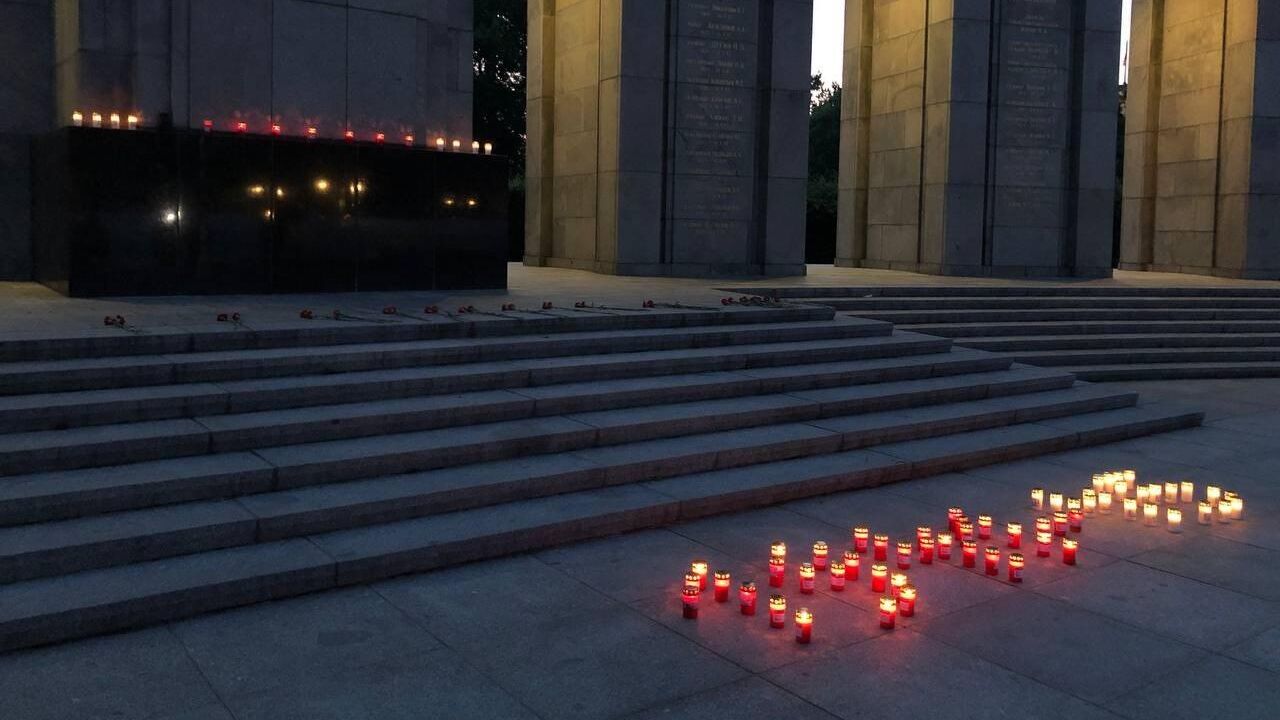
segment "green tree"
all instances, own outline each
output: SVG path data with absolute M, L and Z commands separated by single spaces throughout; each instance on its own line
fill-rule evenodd
M 519 259 L 523 251 L 524 189 L 524 166 L 526 135 L 526 118 L 527 0 L 474 0 L 474 87 L 473 128 L 476 137 L 493 142 L 497 153 L 509 156 L 511 160 L 511 201 L 508 217 L 510 230 L 509 258 Z
M 837 83 L 825 84 L 820 73 L 812 77 L 809 138 L 809 167 L 806 250 L 806 262 L 828 265 L 834 261 L 838 190 L 841 88 Z

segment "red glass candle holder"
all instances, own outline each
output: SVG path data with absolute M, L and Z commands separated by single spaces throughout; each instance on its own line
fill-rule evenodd
M 1009 554 L 1008 563 L 1008 578 L 1010 582 L 1019 583 L 1023 582 L 1023 571 L 1025 563 L 1024 556 L 1020 553 L 1014 552 Z
M 880 610 L 879 620 L 881 629 L 892 629 L 896 626 L 897 606 L 897 602 L 894 598 L 888 597 L 881 597 L 879 606 Z
M 1084 518 L 1084 513 L 1082 509 L 1074 509 L 1069 511 L 1068 512 L 1068 525 L 1070 530 L 1077 533 L 1081 532 Z
M 709 567 L 707 561 L 696 560 L 691 563 L 690 571 L 699 576 L 699 589 L 705 591 L 707 587 L 707 576 L 709 571 Z
M 957 506 L 953 506 L 948 509 L 948 527 L 953 534 L 958 534 L 959 532 L 958 524 L 959 518 L 963 516 L 963 509 Z
M 1065 535 L 1068 529 L 1068 515 L 1066 511 L 1058 511 L 1053 513 L 1053 533 L 1060 537 Z
M 743 615 L 754 616 L 756 613 L 758 592 L 755 583 L 751 581 L 746 581 L 740 584 L 739 590 L 740 612 Z
M 701 578 L 696 574 L 691 571 L 685 574 L 683 587 L 691 587 L 695 589 L 701 590 Z
M 1001 553 L 1000 548 L 995 546 L 988 546 L 985 550 L 985 570 L 987 575 L 994 576 L 998 575 Z
M 697 588 L 691 587 L 685 587 L 682 591 L 682 597 L 683 617 L 686 619 L 697 619 L 699 610 L 700 592 Z
M 920 563 L 926 565 L 932 564 L 935 552 L 935 540 L 931 537 L 925 537 L 920 540 Z
M 844 553 L 844 563 L 846 580 L 855 582 L 860 578 L 860 557 L 854 550 L 846 550 Z
M 772 595 L 769 601 L 769 613 L 770 627 L 776 629 L 785 627 L 786 609 L 786 600 L 784 596 L 780 595 Z
M 774 540 L 770 546 L 770 557 L 785 560 L 787 552 L 786 543 L 780 540 Z
M 885 592 L 887 588 L 888 576 L 888 570 L 887 566 L 880 564 L 874 564 L 871 568 L 871 588 L 872 592 L 880 594 Z
M 813 554 L 813 559 L 812 564 L 815 569 L 819 571 L 826 570 L 828 565 L 829 549 L 826 541 L 815 541 L 812 546 Z
M 920 547 L 922 542 L 927 538 L 932 539 L 933 535 L 931 527 L 926 526 L 919 526 L 916 530 L 916 538 L 917 550 Z
M 796 631 L 796 642 L 802 644 L 808 644 L 811 642 L 813 622 L 813 614 L 806 608 L 800 608 L 795 612 L 794 619 Z
M 813 594 L 815 589 L 816 579 L 816 571 L 812 563 L 802 563 L 798 570 L 800 585 L 800 592 L 803 594 Z
M 970 540 L 974 538 L 974 528 L 973 523 L 966 519 L 962 519 L 958 524 L 960 537 L 964 540 Z
M 993 517 L 986 515 L 980 515 L 977 520 L 978 538 L 986 540 L 991 539 L 993 528 Z
M 890 592 L 890 596 L 896 598 L 899 594 L 902 588 L 908 584 L 908 577 L 905 573 L 895 572 L 890 574 L 890 581 L 889 586 Z
M 1015 549 L 1021 548 L 1022 544 L 1023 529 L 1021 523 L 1015 522 L 1007 522 L 1006 528 L 1008 539 L 1008 548 Z
M 731 576 L 729 572 L 719 571 L 714 574 L 714 598 L 716 602 L 721 603 L 727 602 L 731 585 Z
M 1036 518 L 1035 527 L 1036 532 L 1052 532 L 1053 528 L 1051 519 L 1046 516 L 1042 516 Z
M 912 559 L 913 549 L 912 543 L 908 542 L 899 542 L 897 545 L 897 551 L 896 555 L 898 568 L 904 570 L 910 568 Z
M 1063 563 L 1067 565 L 1077 565 L 1078 542 L 1075 539 L 1069 538 L 1062 538 L 1062 553 Z
M 1052 538 L 1052 533 L 1048 531 L 1037 531 L 1036 536 L 1037 557 L 1049 557 L 1051 548 Z
M 972 568 L 976 566 L 977 546 L 975 541 L 966 539 L 962 541 L 962 547 L 963 567 Z
M 916 588 L 912 585 L 906 585 L 900 591 L 898 597 L 898 612 L 903 617 L 912 617 L 915 615 L 918 592 Z
M 936 549 L 937 555 L 940 560 L 951 560 L 954 539 L 952 533 L 948 532 L 938 533 L 936 540 Z
M 829 586 L 832 591 L 841 592 L 846 588 L 846 565 L 842 562 L 838 560 L 830 563 L 828 570 L 829 578 Z
M 873 537 L 874 559 L 881 562 L 886 561 L 889 542 L 889 536 L 878 534 Z
M 852 531 L 854 549 L 857 554 L 866 554 L 868 551 L 868 545 L 870 537 L 869 529 L 865 527 L 855 527 Z
M 771 557 L 769 563 L 769 585 L 772 587 L 782 587 L 785 579 L 785 560 L 778 557 Z

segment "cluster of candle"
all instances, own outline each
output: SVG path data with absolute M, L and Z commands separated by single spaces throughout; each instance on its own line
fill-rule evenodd
M 139 116 L 134 113 L 122 114 L 118 112 L 111 112 L 106 115 L 104 124 L 104 116 L 101 112 L 93 111 L 88 115 L 88 122 L 91 127 L 97 128 L 108 127 L 112 129 L 124 129 L 134 130 L 138 128 L 139 122 Z M 73 126 L 80 127 L 85 126 L 86 116 L 80 110 L 74 110 L 71 117 Z
M 1170 533 L 1182 532 L 1183 506 L 1195 503 L 1198 524 L 1207 525 L 1213 522 L 1216 514 L 1219 522 L 1226 523 L 1243 519 L 1244 509 L 1243 498 L 1236 493 L 1223 491 L 1219 486 L 1206 486 L 1204 499 L 1196 503 L 1196 483 L 1186 480 L 1157 483 L 1138 483 L 1135 470 L 1097 472 L 1092 477 L 1092 487 L 1081 490 L 1083 507 L 1086 512 L 1109 513 L 1113 500 L 1120 500 L 1124 520 L 1136 521 L 1140 514 L 1145 525 L 1155 526 L 1159 523 L 1162 506 L 1164 511 L 1164 524 Z M 1032 489 L 1032 505 L 1039 508 L 1043 502 L 1043 489 Z

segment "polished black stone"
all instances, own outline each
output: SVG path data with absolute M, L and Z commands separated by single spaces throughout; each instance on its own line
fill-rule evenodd
M 36 141 L 35 238 L 36 279 L 62 293 L 76 296 L 505 288 L 509 172 L 505 158 L 378 144 L 176 130 L 124 130 L 66 127 Z

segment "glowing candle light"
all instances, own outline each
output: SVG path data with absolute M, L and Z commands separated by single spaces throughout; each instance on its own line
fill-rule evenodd
M 935 552 L 935 540 L 931 537 L 927 537 L 920 540 L 920 563 L 926 565 L 932 564 Z
M 854 550 L 846 550 L 844 553 L 844 565 L 846 578 L 851 581 L 858 581 L 860 574 L 860 557 Z
M 784 596 L 780 595 L 771 595 L 769 602 L 769 611 L 770 627 L 777 629 L 785 627 L 786 607 L 786 600 Z
M 348 142 L 352 142 L 356 139 L 356 135 L 355 131 L 350 129 L 346 129 L 343 134 L 344 138 Z
M 878 561 L 883 561 L 887 560 L 887 552 L 889 541 L 888 535 L 876 534 L 873 539 L 874 559 Z
M 756 613 L 758 591 L 754 582 L 750 581 L 744 581 L 739 588 L 740 613 L 743 615 L 754 616 Z
M 923 540 L 927 538 L 932 538 L 933 534 L 931 528 L 927 526 L 919 526 L 916 530 L 917 533 L 916 538 L 917 548 L 919 548 Z
M 445 138 L 441 137 L 437 137 L 435 143 L 437 150 L 444 151 L 446 148 L 446 142 Z
M 868 543 L 870 535 L 868 527 L 853 527 L 852 534 L 855 552 L 859 554 L 866 554 L 868 550 Z
M 891 573 L 889 586 L 891 597 L 898 597 L 902 587 L 906 586 L 908 582 L 908 578 L 907 574 L 899 572 Z
M 1082 510 L 1082 499 L 1076 497 L 1066 498 L 1066 509 L 1069 513 L 1073 510 Z
M 1122 470 L 1122 478 L 1131 488 L 1136 483 L 1137 477 L 1136 471 L 1131 469 Z
M 1158 514 L 1159 506 L 1154 503 L 1149 502 L 1143 504 L 1143 516 L 1144 524 L 1148 526 L 1154 526 L 1158 518 Z
M 1114 493 L 1114 487 L 1117 480 L 1119 479 L 1115 472 L 1109 472 L 1104 474 L 1104 485 L 1103 490 Z
M 899 542 L 897 545 L 897 568 L 906 570 L 910 568 L 913 551 L 913 545 L 909 542 Z
M 411 134 L 405 134 L 403 137 L 404 144 L 407 146 L 412 146 L 415 141 L 415 136 Z
M 701 577 L 691 571 L 684 575 L 684 588 L 692 588 L 701 590 Z
M 871 568 L 871 591 L 877 593 L 885 593 L 888 579 L 888 570 L 887 566 L 880 564 L 873 564 Z
M 1144 485 L 1138 485 L 1135 489 L 1137 502 L 1140 504 L 1144 504 L 1148 502 L 1149 497 L 1148 486 Z
M 1091 478 L 1092 482 L 1092 488 L 1095 493 L 1102 491 L 1106 488 L 1106 478 L 1105 474 L 1098 473 L 1100 474 L 1093 474 Z
M 239 133 L 243 133 L 247 132 L 248 128 L 248 123 L 245 121 L 237 121 L 235 125 L 235 130 Z
M 1022 544 L 1023 529 L 1021 523 L 1017 522 L 1009 522 L 1005 525 L 1008 538 L 1008 547 L 1015 549 L 1020 548 Z
M 1219 522 L 1225 524 L 1230 523 L 1232 517 L 1231 502 L 1228 498 L 1220 498 L 1217 503 Z
M 717 571 L 714 575 L 714 598 L 717 603 L 723 603 L 728 601 L 729 593 L 731 586 L 731 573 L 724 571 Z
M 937 535 L 936 542 L 937 556 L 942 560 L 950 560 L 952 554 L 952 550 L 954 542 L 953 535 L 949 532 L 941 532 Z
M 1037 531 L 1036 536 L 1037 557 L 1049 557 L 1051 549 L 1052 539 L 1053 536 L 1051 532 L 1043 531 Z
M 813 565 L 816 570 L 825 570 L 828 564 L 829 550 L 827 543 L 824 541 L 815 541 L 812 546 L 813 554 Z
M 1180 501 L 1183 503 L 1190 503 L 1194 502 L 1195 487 L 1194 482 L 1188 481 L 1180 481 Z
M 1009 582 L 1020 583 L 1023 581 L 1023 572 L 1025 564 L 1025 558 L 1021 553 L 1013 552 L 1008 556 L 1008 565 L 1007 574 Z
M 491 142 L 485 142 L 484 145 L 484 155 L 492 155 L 494 147 Z
M 953 506 L 948 509 L 948 524 L 953 534 L 958 534 L 958 524 L 959 520 L 963 515 L 963 509 L 957 506 Z
M 1230 498 L 1232 515 L 1232 519 L 1238 521 L 1243 520 L 1244 508 L 1244 502 L 1242 497 L 1233 493 L 1232 493 Z
M 809 644 L 811 641 L 813 622 L 813 615 L 807 608 L 800 608 L 795 612 L 794 619 L 796 630 L 796 642 L 800 644 Z
M 1097 502 L 1098 512 L 1101 514 L 1110 514 L 1113 502 L 1113 493 L 1106 491 L 1098 493 Z
M 962 549 L 963 567 L 970 568 L 976 567 L 977 544 L 974 540 L 962 540 Z
M 1082 527 L 1084 516 L 1083 510 L 1075 509 L 1068 512 L 1068 524 L 1071 531 L 1078 533 L 1082 531 Z
M 1035 510 L 1040 511 L 1044 509 L 1045 492 L 1043 488 L 1037 487 L 1031 490 L 1031 507 Z
M 381 132 L 374 133 L 374 138 L 375 143 L 381 144 L 385 143 L 386 137 L 385 133 Z
M 1041 516 L 1036 519 L 1035 524 L 1037 532 L 1052 532 L 1052 522 L 1050 518 L 1046 516 Z
M 277 123 L 273 123 L 270 127 L 270 131 L 272 135 L 278 136 L 282 134 L 282 126 Z
M 119 113 L 111 113 L 109 117 L 110 125 L 112 129 L 120 129 L 121 125 L 121 117 Z
M 918 595 L 918 589 L 909 584 L 902 587 L 898 596 L 898 612 L 903 617 L 914 617 Z
M 459 152 L 461 149 L 461 141 L 457 139 L 452 141 L 452 150 L 455 152 Z
M 96 111 L 91 114 L 91 126 L 95 128 L 102 128 L 102 115 Z
M 772 587 L 782 587 L 785 579 L 786 565 L 785 560 L 776 556 L 769 559 L 769 585 Z
M 1207 501 L 1200 501 L 1197 507 L 1197 522 L 1201 525 L 1208 525 L 1212 523 L 1213 509 L 1213 504 Z
M 1175 482 L 1164 482 L 1164 502 L 1168 504 L 1179 503 L 1179 485 Z
M 1149 502 L 1160 503 L 1163 496 L 1162 490 L 1163 490 L 1161 483 L 1148 483 L 1147 497 Z
M 699 610 L 700 595 L 700 591 L 695 588 L 689 587 L 685 587 L 682 591 L 683 618 L 688 619 L 697 619 Z
M 699 590 L 705 590 L 707 586 L 707 577 L 709 570 L 708 562 L 701 560 L 696 560 L 691 563 L 690 571 L 699 577 Z
M 1221 497 L 1221 487 L 1211 485 L 1206 487 L 1206 499 L 1215 506 Z
M 987 515 L 979 515 L 977 521 L 979 539 L 990 539 L 992 535 L 993 523 L 992 517 Z
M 1061 493 L 1050 493 L 1050 509 L 1053 511 L 1059 511 L 1064 509 L 1064 495 Z
M 81 127 L 83 124 L 83 115 L 79 110 L 73 111 L 71 119 L 72 119 L 72 124 L 76 127 Z
M 798 571 L 800 583 L 800 592 L 803 594 L 813 594 L 815 589 L 816 581 L 816 572 L 812 563 L 802 563 Z
M 845 591 L 846 583 L 846 565 L 842 562 L 837 560 L 830 563 L 829 568 L 829 586 L 832 591 L 839 592 Z
M 306 129 L 306 137 L 311 140 L 317 139 L 318 135 L 318 128 L 314 126 L 308 126 Z
M 1064 511 L 1058 511 L 1053 513 L 1053 531 L 1055 535 L 1062 536 L 1066 534 L 1068 527 L 1069 519 L 1068 514 Z
M 1182 511 L 1178 508 L 1169 507 L 1166 512 L 1167 518 L 1167 527 L 1170 533 L 1182 533 Z
M 1071 538 L 1062 538 L 1062 553 L 1063 563 L 1067 565 L 1077 565 L 1078 541 Z
M 132 130 L 136 130 L 138 126 L 139 122 L 138 116 L 133 114 L 126 115 L 126 125 L 127 129 Z
M 880 627 L 883 629 L 892 629 L 896 626 L 897 607 L 897 603 L 895 599 L 890 597 L 884 597 L 880 599 Z
M 1082 489 L 1082 508 L 1085 513 L 1094 513 L 1097 509 L 1097 492 L 1090 488 Z
M 1136 520 L 1137 516 L 1137 500 L 1133 498 L 1125 498 L 1123 501 L 1123 513 L 1124 519 L 1129 521 Z
M 1000 548 L 995 546 L 988 546 L 985 550 L 985 570 L 987 575 L 996 576 L 999 572 L 999 566 L 1001 554 Z
M 973 523 L 966 519 L 958 522 L 959 531 L 962 541 L 972 539 L 974 536 L 974 530 Z
M 778 540 L 774 540 L 770 546 L 770 557 L 785 560 L 787 550 L 785 542 Z
M 1126 498 L 1128 493 L 1129 485 L 1125 480 L 1117 480 L 1113 486 L 1113 490 L 1115 497 L 1122 499 Z

